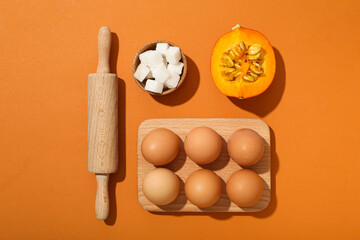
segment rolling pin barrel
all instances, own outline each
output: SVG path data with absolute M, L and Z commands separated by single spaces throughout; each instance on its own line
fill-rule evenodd
M 98 40 L 99 63 L 98 64 L 97 73 L 90 74 L 88 78 L 88 171 L 96 174 L 97 184 L 97 191 L 95 205 L 96 215 L 98 219 L 106 219 L 109 212 L 109 207 L 108 186 L 109 174 L 117 171 L 118 163 L 118 80 L 116 74 L 110 73 L 109 60 L 111 45 L 111 33 L 109 27 L 101 27 L 99 31 Z

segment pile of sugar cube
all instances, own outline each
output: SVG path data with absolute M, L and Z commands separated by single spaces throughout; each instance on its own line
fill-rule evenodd
M 181 58 L 181 53 L 179 48 L 171 46 L 167 43 L 156 43 L 156 50 L 149 50 L 144 52 L 139 55 L 140 63 L 135 72 L 134 76 L 138 81 L 142 82 L 146 79 L 145 90 L 152 92 L 161 94 L 164 88 L 170 88 L 168 89 L 176 88 L 179 82 L 182 71 L 184 66 L 183 62 L 180 62 Z

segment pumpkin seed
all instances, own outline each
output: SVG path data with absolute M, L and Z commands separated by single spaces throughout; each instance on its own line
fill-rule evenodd
M 257 44 L 253 44 L 253 45 L 249 47 L 248 52 L 249 55 L 255 55 L 259 53 L 261 49 L 261 45 Z
M 250 72 L 249 71 L 250 76 L 254 77 L 256 80 L 258 77 L 258 75 L 254 74 L 256 73 Z
M 235 56 L 234 52 L 231 50 L 229 52 L 229 57 L 232 59 L 230 60 L 234 60 Z
M 241 65 L 239 63 L 235 63 L 234 65 L 236 70 L 237 69 L 241 68 Z
M 234 73 L 236 74 L 232 75 L 236 78 L 241 75 L 242 72 L 238 71 Z
M 254 77 L 248 75 L 244 75 L 246 76 L 243 76 L 243 78 L 245 81 L 254 82 L 255 81 Z
M 231 58 L 227 55 L 226 54 L 223 58 L 224 63 L 230 67 L 233 67 L 234 65 L 234 64 Z
M 241 49 L 239 45 L 236 45 L 235 49 L 237 53 L 238 52 L 241 56 L 243 54 L 243 50 Z
M 259 63 L 258 62 L 254 62 L 253 64 L 255 67 L 260 69 L 261 67 Z
M 248 55 L 248 59 L 251 60 L 255 60 L 259 58 L 260 56 L 260 52 L 255 55 Z
M 234 55 L 235 56 L 233 60 L 237 59 L 241 56 L 240 55 L 237 51 L 233 51 Z
M 244 42 L 240 42 L 240 48 L 244 51 L 246 51 L 247 50 L 246 46 Z
M 224 72 L 227 73 L 231 73 L 235 71 L 235 69 L 233 68 L 225 68 Z
M 262 74 L 263 72 L 261 67 L 259 66 L 257 66 L 253 64 L 254 65 L 250 65 L 250 69 L 253 73 L 258 74 Z

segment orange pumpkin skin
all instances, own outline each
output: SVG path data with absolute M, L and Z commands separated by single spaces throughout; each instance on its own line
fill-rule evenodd
M 219 38 L 215 44 L 211 57 L 211 72 L 213 80 L 216 86 L 224 95 L 241 99 L 249 98 L 263 93 L 271 84 L 275 75 L 276 63 L 274 51 L 269 41 L 264 35 L 257 31 L 242 27 L 238 27 Z M 250 82 L 246 81 L 241 78 L 231 81 L 228 80 L 222 75 L 221 60 L 223 53 L 233 46 L 241 42 L 242 41 L 251 44 L 260 44 L 264 53 L 264 60 L 262 67 L 264 72 L 258 78 L 255 82 Z

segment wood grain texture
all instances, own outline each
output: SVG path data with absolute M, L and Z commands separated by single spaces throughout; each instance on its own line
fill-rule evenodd
M 148 211 L 157 212 L 257 212 L 266 208 L 270 202 L 271 192 L 271 170 L 270 147 L 270 133 L 268 125 L 260 119 L 242 118 L 174 118 L 170 119 L 148 119 L 141 123 L 138 130 L 137 156 L 138 158 L 138 200 L 141 206 Z M 175 172 L 179 177 L 181 181 L 181 185 L 180 194 L 174 202 L 165 206 L 158 206 L 147 200 L 142 191 L 142 182 L 147 172 L 156 167 L 148 162 L 143 158 L 141 151 L 141 143 L 146 134 L 152 130 L 161 127 L 168 128 L 176 133 L 181 140 L 181 145 L 179 154 L 175 160 L 167 165 L 163 166 Z M 262 159 L 256 164 L 248 168 L 254 170 L 262 178 L 264 185 L 264 190 L 261 198 L 254 206 L 243 208 L 238 206 L 231 202 L 227 196 L 225 190 L 225 184 L 231 174 L 237 170 L 242 168 L 229 158 L 226 148 L 226 143 L 230 135 L 236 130 L 242 128 L 249 128 L 254 130 L 260 134 L 265 140 L 265 150 Z M 218 202 L 212 206 L 204 209 L 199 208 L 188 201 L 184 192 L 184 183 L 189 175 L 196 170 L 201 168 L 205 168 L 214 171 L 217 175 L 221 177 L 223 184 L 222 194 Z M 200 166 L 195 163 L 186 156 L 183 142 L 188 132 L 194 128 L 200 126 L 206 126 L 211 128 L 218 132 L 222 138 L 223 145 L 220 157 L 212 163 Z
M 108 217 L 109 211 L 109 195 L 108 190 L 109 174 L 96 174 L 97 185 L 97 189 L 95 203 L 95 209 L 96 217 L 100 220 L 104 220 Z
M 118 80 L 116 74 L 102 73 L 96 73 L 94 74 L 90 74 L 88 80 L 88 170 L 93 173 L 107 174 L 116 172 L 118 164 L 118 85 Z
M 110 73 L 110 69 L 109 62 L 111 46 L 111 32 L 109 27 L 105 26 L 104 26 L 99 29 L 98 38 L 98 62 L 97 73 Z

